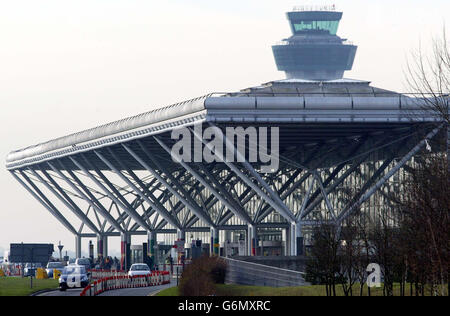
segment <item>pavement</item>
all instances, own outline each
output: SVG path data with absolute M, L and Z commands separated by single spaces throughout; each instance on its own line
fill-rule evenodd
M 169 284 L 157 286 L 142 288 L 129 288 L 111 291 L 108 291 L 101 294 L 98 296 L 151 296 L 162 290 L 175 286 L 176 286 L 176 281 Z
M 98 296 L 151 296 L 162 290 L 172 287 L 176 286 L 176 280 L 173 280 L 170 284 L 141 288 L 130 288 L 114 290 L 105 292 Z M 80 296 L 82 289 L 69 289 L 65 291 L 54 290 L 56 291 L 51 291 L 39 294 L 36 296 Z
M 41 293 L 35 296 L 80 296 L 80 294 L 82 291 L 82 289 L 69 289 L 65 291 L 63 291 L 55 290 L 42 293 Z

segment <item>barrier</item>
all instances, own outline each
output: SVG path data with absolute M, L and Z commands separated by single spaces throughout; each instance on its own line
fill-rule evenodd
M 191 261 L 186 260 L 184 264 L 170 264 L 164 263 L 166 264 L 160 264 L 156 265 L 159 272 L 160 271 L 165 271 L 170 272 L 170 274 L 174 277 L 179 276 L 177 277 L 181 277 L 181 275 L 185 267 L 191 263 Z
M 165 271 L 154 271 L 151 275 L 147 276 L 136 276 L 132 277 L 126 276 L 112 276 L 99 279 L 93 282 L 85 288 L 83 290 L 80 294 L 80 296 L 95 296 L 107 291 L 126 288 L 130 288 L 147 287 L 161 285 L 170 283 L 170 273 Z
M 53 279 L 58 280 L 60 278 L 61 274 L 62 274 L 60 270 L 54 269 L 53 270 Z
M 46 270 L 42 268 L 37 268 L 35 275 L 36 279 L 48 279 L 48 276 Z
M 110 277 L 127 276 L 127 272 L 122 270 L 103 270 L 93 269 L 88 271 L 91 275 L 91 279 L 93 280 L 97 280 Z

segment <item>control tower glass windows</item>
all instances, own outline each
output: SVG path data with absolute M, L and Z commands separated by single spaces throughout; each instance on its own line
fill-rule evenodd
M 336 35 L 337 33 L 338 28 L 339 24 L 339 21 L 302 21 L 298 22 L 294 22 L 294 27 L 295 33 L 298 33 L 307 31 L 311 30 L 322 31 L 326 31 L 330 33 L 332 35 Z

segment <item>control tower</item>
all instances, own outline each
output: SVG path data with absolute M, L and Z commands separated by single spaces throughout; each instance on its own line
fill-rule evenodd
M 347 43 L 347 40 L 336 35 L 343 13 L 335 11 L 334 6 L 329 7 L 312 8 L 300 7 L 296 8 L 291 12 L 286 13 L 289 21 L 293 35 L 289 38 L 284 40 L 279 44 L 272 47 L 278 70 L 285 72 L 288 79 L 327 80 L 343 79 L 344 72 L 352 68 L 357 48 L 358 47 Z

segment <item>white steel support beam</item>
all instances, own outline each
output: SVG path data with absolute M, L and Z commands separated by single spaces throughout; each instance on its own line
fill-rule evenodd
M 48 180 L 52 183 L 56 190 L 47 183 L 36 171 L 29 167 L 28 168 L 39 181 L 44 184 L 46 188 L 54 194 L 67 208 L 87 226 L 95 233 L 100 234 L 101 230 L 85 215 L 74 201 L 73 201 L 47 172 L 41 168 L 41 171 Z M 56 192 L 57 189 L 60 193 Z
M 145 154 L 153 161 L 157 163 L 157 167 L 163 172 L 164 172 L 169 179 L 178 189 L 173 188 L 171 184 L 162 177 L 148 164 L 132 150 L 128 145 L 122 144 L 125 150 L 140 164 L 149 172 L 156 178 L 179 200 L 198 217 L 210 226 L 214 227 L 215 225 L 211 219 L 211 217 L 202 210 L 196 203 L 182 186 L 178 182 L 172 174 L 166 170 L 163 166 L 155 161 L 150 153 L 142 144 L 139 140 L 138 142 Z
M 354 203 L 347 209 L 342 212 L 338 217 L 338 223 L 340 224 L 357 208 L 368 199 L 385 183 L 411 159 L 415 154 L 425 146 L 427 141 L 432 139 L 441 129 L 443 127 L 443 123 L 440 126 L 434 129 L 429 133 L 428 133 L 424 139 L 420 142 L 397 163 L 395 167 L 394 167 L 373 186 L 363 195 Z
M 158 183 L 153 187 L 150 191 L 152 194 L 162 186 L 162 184 L 158 182 L 157 181 L 157 179 L 153 179 L 146 187 L 148 188 L 153 185 L 154 181 Z M 134 205 L 138 206 L 142 204 L 144 200 L 139 197 L 141 196 L 138 196 L 132 203 L 132 205 Z M 156 211 L 154 210 L 151 207 L 146 211 L 145 216 L 148 218 L 152 216 Z M 118 220 L 119 222 L 120 223 L 124 221 L 129 217 L 127 213 L 123 213 Z M 164 196 L 165 199 L 168 198 L 167 195 L 161 194 L 159 198 L 158 196 L 159 201 Z M 165 201 L 164 201 L 160 203 L 165 203 Z M 151 228 L 154 228 L 153 224 Z M 135 227 L 136 225 L 132 226 Z M 130 229 L 133 230 L 133 229 L 134 228 Z
M 198 181 L 205 187 L 218 199 L 239 218 L 246 223 L 252 223 L 251 218 L 247 215 L 246 217 L 237 210 L 218 192 L 198 173 L 186 163 L 180 160 L 180 164 Z M 155 137 L 154 138 L 169 155 L 171 154 L 171 151 L 159 138 Z
M 102 215 L 118 232 L 123 232 L 124 230 L 102 205 L 97 201 L 93 195 L 71 171 L 68 171 L 74 179 L 83 189 L 89 196 L 87 196 L 69 179 L 59 170 L 50 162 L 47 162 L 51 169 L 61 178 L 74 190 L 94 209 Z M 95 200 L 101 207 L 94 203 Z M 61 166 L 65 166 L 60 162 Z
M 44 207 L 68 230 L 75 235 L 78 235 L 78 232 L 76 230 L 58 210 L 47 198 L 35 185 L 23 172 L 19 170 L 19 172 L 22 176 L 30 185 L 34 190 L 34 191 L 17 176 L 14 171 L 10 171 L 11 175 Z
M 314 176 L 313 178 L 305 196 L 302 202 L 301 208 L 296 217 L 297 218 L 297 222 L 299 222 L 303 216 L 303 214 L 305 210 L 305 208 L 310 198 L 312 190 L 314 186 L 316 180 Z
M 76 166 L 82 170 L 84 174 L 90 178 L 100 189 L 102 189 L 105 194 L 127 213 L 128 213 L 131 218 L 137 222 L 140 226 L 146 230 L 151 231 L 151 228 L 134 209 L 126 207 L 121 201 L 120 201 L 95 177 L 79 162 L 73 157 L 69 157 Z
M 162 208 L 149 198 L 126 177 L 110 162 L 100 153 L 98 151 L 94 151 L 97 156 L 112 170 L 126 183 L 128 184 L 130 188 L 149 204 L 153 208 L 169 223 L 175 227 L 181 229 L 181 226 L 177 219 L 172 216 L 168 211 Z M 146 223 L 138 213 L 134 211 L 134 215 L 133 219 L 137 222 L 144 228 L 150 231 L 151 230 L 150 226 Z
M 245 211 L 238 201 L 236 201 L 229 191 L 229 190 L 224 187 L 217 179 L 203 164 L 199 164 L 198 166 L 214 185 L 225 197 L 229 203 L 233 205 L 234 210 L 235 210 L 241 214 L 241 216 L 247 219 L 246 222 L 254 222 L 251 218 Z
M 320 191 L 321 189 L 322 194 L 327 206 L 327 208 L 332 217 L 335 222 L 337 218 L 332 205 L 328 198 L 327 194 L 325 191 L 322 180 L 320 176 L 316 171 L 314 175 L 319 185 Z
M 310 171 L 307 171 L 305 175 L 302 176 L 300 180 L 295 182 L 292 186 L 288 188 L 288 185 L 296 179 L 292 178 L 287 181 L 285 185 L 281 188 L 279 192 L 280 196 L 283 201 L 286 199 L 300 187 L 312 174 Z M 338 146 L 333 146 L 329 151 L 329 152 L 323 155 L 318 159 L 314 160 L 314 166 L 318 166 L 324 162 Z M 259 217 L 258 222 L 262 222 L 273 210 L 268 204 L 263 209 Z M 305 161 L 304 164 L 307 164 L 316 157 L 316 155 L 324 145 L 323 143 L 315 148 Z M 305 169 L 298 169 L 299 171 L 303 171 Z M 296 178 L 296 173 L 294 173 Z
M 280 199 L 273 191 L 270 187 L 245 159 L 242 155 L 226 137 L 223 133 L 220 128 L 213 126 L 222 137 L 224 139 L 227 150 L 233 152 L 237 152 L 238 157 L 238 161 L 245 161 L 243 164 L 255 179 L 260 183 L 270 196 L 263 192 L 262 189 L 251 180 L 238 168 L 231 162 L 227 161 L 223 155 L 214 151 L 212 145 L 205 141 L 202 136 L 198 134 L 195 130 L 191 130 L 196 138 L 200 141 L 212 152 L 214 152 L 215 157 L 225 164 L 240 178 L 281 215 L 290 222 L 295 221 L 295 217 L 292 212 L 288 209 Z

